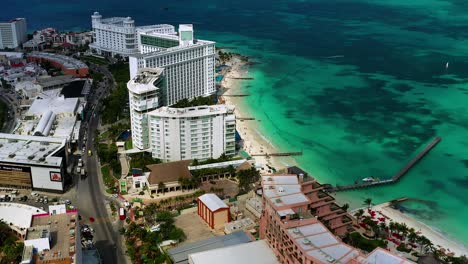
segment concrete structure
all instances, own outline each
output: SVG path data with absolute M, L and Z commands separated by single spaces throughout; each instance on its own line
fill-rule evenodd
M 56 263 L 82 264 L 82 253 L 80 231 L 78 217 L 78 213 L 75 211 L 69 211 L 65 213 L 52 215 L 46 214 L 37 215 L 33 216 L 32 225 L 28 230 L 24 244 L 28 246 L 33 246 L 38 257 L 35 264 Z
M 129 101 L 131 124 L 133 146 L 141 150 L 149 148 L 149 143 L 148 118 L 147 113 L 159 107 L 162 103 L 162 95 L 165 89 L 165 81 L 163 73 L 163 69 L 158 68 L 150 69 L 140 69 L 138 74 L 126 84 L 129 92 Z
M 66 139 L 35 136 L 28 136 L 9 134 L 0 134 L 0 186 L 6 187 L 26 189 L 40 190 L 60 193 L 64 191 L 64 181 L 67 156 L 66 151 Z
M 222 154 L 231 155 L 235 155 L 235 129 L 236 123 L 233 106 L 224 105 L 216 105 L 212 106 L 203 106 L 184 108 L 174 108 L 162 107 L 153 111 L 148 113 L 149 125 L 149 140 L 152 156 L 166 161 L 173 161 L 191 159 L 195 159 L 204 160 L 210 158 L 219 158 Z
M 46 61 L 50 63 L 55 67 L 60 68 L 65 74 L 70 75 L 76 77 L 86 77 L 89 73 L 88 66 L 84 63 L 76 59 L 62 55 L 52 53 L 38 52 L 34 52 L 28 55 L 28 61 L 32 61 L 38 63 L 42 63 Z
M 6 49 L 4 48 L 14 49 L 18 47 L 23 43 L 27 41 L 27 27 L 25 18 L 17 18 L 6 22 L 0 22 L 0 49 Z
M 262 217 L 260 221 L 260 238 L 267 241 L 281 263 L 297 263 L 310 264 L 315 263 L 370 264 L 391 263 L 406 264 L 413 263 L 380 248 L 367 255 L 363 254 L 359 250 L 341 242 L 339 238 L 332 234 L 325 225 L 316 218 L 310 211 L 311 202 L 304 193 L 299 177 L 295 175 L 266 175 L 261 178 L 264 208 Z M 336 234 L 341 230 L 335 229 Z M 332 228 L 333 224 L 327 223 Z
M 251 242 L 253 239 L 244 232 L 243 231 L 239 231 L 227 235 L 214 237 L 204 240 L 181 246 L 173 248 L 168 250 L 168 253 L 171 259 L 173 264 L 189 264 L 189 255 L 205 251 L 210 250 L 242 244 Z M 223 263 L 222 261 L 218 263 Z
M 274 253 L 264 240 L 261 240 L 237 245 L 228 247 L 205 251 L 197 253 L 191 254 L 189 256 L 188 262 L 191 264 L 216 264 L 220 263 L 227 264 L 252 263 L 259 264 L 274 264 L 279 263 Z
M 54 28 L 43 28 L 45 29 L 38 30 L 34 32 L 32 41 L 36 43 L 43 43 L 48 45 L 57 46 L 63 46 L 64 44 L 75 45 L 83 45 L 88 44 L 92 42 L 92 32 L 75 32 L 63 33 Z
M 213 229 L 216 229 L 224 227 L 225 223 L 229 223 L 230 217 L 229 206 L 224 203 L 217 195 L 211 193 L 209 194 L 205 194 L 197 198 L 198 211 L 197 212 L 200 217 Z
M 339 236 L 345 235 L 348 231 L 353 229 L 352 226 L 353 222 L 349 220 L 353 217 L 342 209 L 336 202 L 335 198 L 328 193 L 324 191 L 324 187 L 313 178 L 308 176 L 308 173 L 297 167 L 293 166 L 288 168 L 288 173 L 296 175 L 301 185 L 303 194 L 311 201 L 309 208 L 311 213 L 324 223 Z
M 15 232 L 18 237 L 23 239 L 26 237 L 26 233 L 27 229 L 31 226 L 32 220 L 33 215 L 40 214 L 46 214 L 48 213 L 39 208 L 31 206 L 25 204 L 13 203 L 7 202 L 9 203 L 0 203 L 0 220 L 4 221 L 5 223 L 9 224 L 10 228 Z
M 224 231 L 225 234 L 229 234 L 240 230 L 245 230 L 243 231 L 250 232 L 256 225 L 254 221 L 253 221 L 249 218 L 244 218 L 242 219 L 241 219 L 231 222 L 225 224 Z
M 200 40 L 193 39 L 193 25 L 180 25 L 178 35 L 170 34 L 163 34 L 155 32 L 145 31 L 139 32 L 137 37 L 141 53 L 129 56 L 130 70 L 130 75 L 132 79 L 141 68 L 164 68 L 167 82 L 167 92 L 165 95 L 165 105 L 172 105 L 183 99 L 191 99 L 198 96 L 205 96 L 213 94 L 215 91 L 215 43 L 210 41 Z

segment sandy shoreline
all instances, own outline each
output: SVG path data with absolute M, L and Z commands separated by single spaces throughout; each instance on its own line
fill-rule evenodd
M 244 145 L 243 149 L 250 154 L 258 154 L 278 152 L 278 148 L 263 135 L 259 131 L 258 120 L 237 120 L 236 127 L 241 136 L 244 141 Z M 230 61 L 225 64 L 231 67 L 224 77 L 221 83 L 221 87 L 228 88 L 224 95 L 235 94 L 239 94 L 241 82 L 245 82 L 245 80 L 233 79 L 234 78 L 238 78 L 247 77 L 248 73 L 243 67 L 247 64 L 238 56 L 234 55 Z M 263 172 L 268 173 L 269 169 L 266 165 L 273 167 L 277 170 L 281 170 L 289 166 L 295 165 L 295 161 L 290 157 L 276 157 L 254 156 L 255 162 L 263 165 Z M 236 97 L 222 96 L 226 104 L 232 105 L 236 106 L 235 111 L 236 117 L 250 117 L 240 108 L 240 98 Z
M 405 223 L 409 227 L 421 232 L 421 234 L 428 238 L 432 242 L 436 248 L 439 248 L 437 244 L 448 250 L 445 252 L 454 252 L 456 256 L 464 255 L 468 255 L 468 248 L 462 245 L 451 240 L 442 234 L 431 228 L 425 224 L 418 221 L 412 217 L 407 215 L 403 213 L 398 210 L 391 208 L 388 203 L 384 203 L 372 207 L 372 210 L 379 212 L 393 220 L 395 222 L 401 223 Z

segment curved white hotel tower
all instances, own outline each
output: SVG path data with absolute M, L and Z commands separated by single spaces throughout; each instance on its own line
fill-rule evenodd
M 160 68 L 155 68 L 151 69 L 141 69 L 135 77 L 126 84 L 129 92 L 129 101 L 131 124 L 133 146 L 141 150 L 148 149 L 149 147 L 148 118 L 147 113 L 155 109 L 160 106 L 162 94 L 165 86 L 164 75 L 164 70 Z
M 163 107 L 148 113 L 150 146 L 153 157 L 166 161 L 174 161 L 190 159 L 197 159 L 202 160 L 210 158 L 218 158 L 224 153 L 227 155 L 235 155 L 235 126 L 236 124 L 233 106 L 223 105 L 214 105 L 212 106 L 203 106 L 183 108 L 175 108 Z

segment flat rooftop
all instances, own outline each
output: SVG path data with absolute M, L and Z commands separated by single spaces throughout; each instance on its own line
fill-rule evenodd
M 253 240 L 243 231 L 239 231 L 226 235 L 212 238 L 205 240 L 200 241 L 186 245 L 174 248 L 167 250 L 174 264 L 178 264 L 182 263 L 184 264 L 188 263 L 188 255 L 209 250 L 231 246 L 250 242 Z
M 52 53 L 40 52 L 34 52 L 29 55 L 30 56 L 48 60 L 54 61 L 64 66 L 65 68 L 70 69 L 87 69 L 88 67 L 86 64 L 79 60 L 66 56 Z
M 52 76 L 54 77 L 49 76 L 41 77 L 37 79 L 38 84 L 47 89 L 49 87 L 61 85 L 65 85 L 71 82 L 76 79 L 73 76 L 69 75 L 63 75 L 61 76 Z
M 227 264 L 252 263 L 259 264 L 272 264 L 279 263 L 273 251 L 264 240 L 260 240 L 252 242 L 236 245 L 218 249 L 210 250 L 192 254 L 189 255 L 189 258 L 193 264 L 216 264 L 220 263 Z
M 309 200 L 302 192 L 297 176 L 293 175 L 269 175 L 263 176 L 261 178 L 263 189 L 263 195 L 268 198 L 269 198 L 273 205 L 278 206 L 292 205 L 299 203 L 308 202 Z
M 132 20 L 131 17 L 108 17 L 110 18 L 105 18 L 101 19 L 101 23 L 104 24 L 122 25 L 124 21 L 130 21 Z
M 28 229 L 31 226 L 32 216 L 36 214 L 42 214 L 46 213 L 45 211 L 36 207 L 31 206 L 23 204 L 16 203 L 12 203 L 8 202 L 9 203 L 0 203 L 0 220 L 2 220 L 6 223 L 12 223 L 15 227 Z
M 50 232 L 52 240 L 50 251 L 44 252 L 42 261 L 57 259 L 58 255 L 61 255 L 62 258 L 72 257 L 76 251 L 76 238 L 77 226 L 78 217 L 77 212 L 70 212 L 63 214 L 49 215 L 45 215 L 37 216 L 33 217 L 32 228 L 37 227 L 48 225 L 50 226 Z
M 226 105 L 213 105 L 211 106 L 202 106 L 182 108 L 178 108 L 162 107 L 148 113 L 150 115 L 162 117 L 169 117 L 184 118 L 191 117 L 208 116 L 220 114 L 229 114 L 234 113 L 234 106 Z
M 30 240 L 44 238 L 48 238 L 50 235 L 50 225 L 46 224 L 48 225 L 39 225 L 28 228 L 27 233 L 25 240 Z
M 49 110 L 53 112 L 58 116 L 62 115 L 63 116 L 74 116 L 78 107 L 79 99 L 77 98 L 65 98 L 64 96 L 56 97 L 48 97 L 40 96 L 35 99 L 29 109 L 25 115 L 28 116 L 34 115 L 35 116 L 41 116 Z
M 34 165 L 41 165 L 60 166 L 62 163 L 62 157 L 57 157 L 53 156 L 56 152 L 65 147 L 65 139 L 48 137 L 34 136 L 21 135 L 0 133 L 0 162 L 17 163 L 22 163 Z

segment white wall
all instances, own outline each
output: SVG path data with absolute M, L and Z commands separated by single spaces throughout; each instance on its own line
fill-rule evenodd
M 37 167 L 31 166 L 31 172 L 32 176 L 33 188 L 48 189 L 52 190 L 63 191 L 64 180 L 64 176 L 62 173 L 62 182 L 55 182 L 50 180 L 50 173 L 51 171 L 56 172 L 60 172 L 60 167 L 55 168 L 41 167 Z
M 44 251 L 42 250 L 46 249 L 50 250 L 50 246 L 49 239 L 47 238 L 41 238 L 37 239 L 25 240 L 24 243 L 25 246 L 32 246 L 39 252 Z

